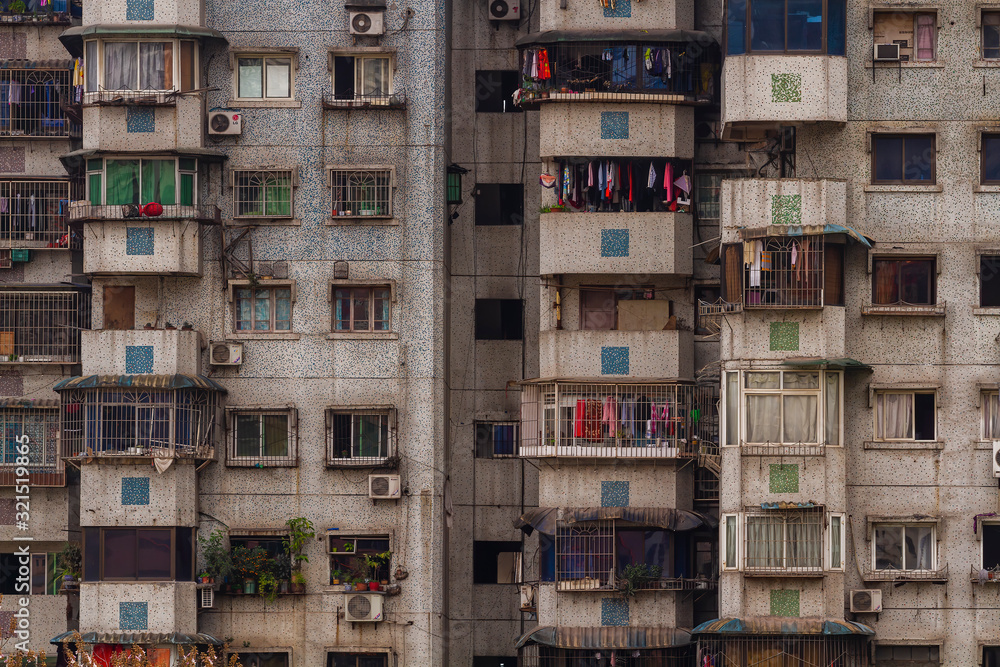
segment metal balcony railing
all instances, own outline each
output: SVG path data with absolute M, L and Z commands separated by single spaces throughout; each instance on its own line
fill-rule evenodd
M 90 327 L 90 292 L 70 291 L 56 291 L 0 289 L 0 365 L 12 363 L 77 363 L 80 359 L 80 331 Z
M 343 98 L 332 93 L 323 93 L 322 104 L 324 109 L 335 110 L 369 109 L 373 110 L 406 109 L 406 96 L 404 92 L 395 92 L 387 94 L 380 93 L 372 94 L 358 94 L 348 98 Z
M 74 104 L 72 89 L 70 84 L 72 72 L 67 68 L 53 69 L 0 67 L 0 138 L 30 139 L 35 138 L 45 139 L 81 136 L 81 126 L 67 117 L 67 108 Z M 18 64 L 23 61 L 10 61 Z
M 0 248 L 75 248 L 80 246 L 80 241 L 67 226 L 67 216 L 70 199 L 70 182 L 65 180 L 2 180 L 0 184 Z
M 948 580 L 948 565 L 946 564 L 934 570 L 910 570 L 884 569 L 878 570 L 868 567 L 863 567 L 862 572 L 862 579 L 865 581 L 889 581 L 893 582 L 910 581 L 918 581 L 939 582 Z
M 84 92 L 82 102 L 84 106 L 174 106 L 181 91 L 171 90 L 102 90 Z
M 146 215 L 143 211 L 143 206 L 136 204 L 112 205 L 94 205 L 84 201 L 74 201 L 69 204 L 68 211 L 68 218 L 70 222 L 85 222 L 140 219 L 152 222 L 159 220 L 192 220 L 208 224 L 221 224 L 221 211 L 218 207 L 211 205 L 188 206 L 184 205 L 166 205 L 162 207 L 162 213 L 155 216 Z

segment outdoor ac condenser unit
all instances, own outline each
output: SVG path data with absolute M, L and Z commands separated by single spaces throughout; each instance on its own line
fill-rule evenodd
M 242 364 L 243 345 L 240 343 L 218 342 L 212 342 L 210 346 L 210 364 L 216 365 L 236 366 Z
M 882 611 L 882 591 L 877 589 L 850 590 L 850 611 L 853 613 L 878 613 Z
M 993 471 L 993 476 L 996 478 L 1000 478 L 1000 440 L 995 440 L 993 443 L 993 461 L 992 465 Z
M 345 611 L 345 620 L 351 622 L 379 622 L 383 620 L 383 595 L 378 593 L 371 593 L 359 592 L 346 594 Z
M 889 43 L 885 44 L 875 44 L 874 49 L 874 61 L 891 61 L 895 62 L 900 60 L 900 45 L 895 43 Z
M 373 499 L 398 499 L 400 496 L 400 476 L 395 474 L 379 474 L 369 476 L 369 497 Z

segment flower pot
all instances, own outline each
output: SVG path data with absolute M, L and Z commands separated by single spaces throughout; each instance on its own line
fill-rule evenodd
M 367 590 L 367 585 L 364 583 L 360 582 L 355 584 L 355 590 L 361 592 L 359 591 L 363 591 Z
M 389 584 L 389 581 L 386 579 L 380 580 L 380 585 L 384 587 L 385 586 Z
M 331 584 L 334 585 L 340 585 L 341 582 L 340 582 L 339 578 L 333 578 Z
M 368 583 L 369 590 L 374 592 L 379 590 L 379 583 L 376 581 L 372 581 Z
M 353 585 L 349 583 L 346 583 L 342 585 L 344 585 L 344 589 L 345 593 L 349 593 L 353 591 Z
M 289 593 L 290 588 L 290 584 L 289 580 L 282 580 L 279 582 L 278 593 L 280 595 L 284 595 Z
M 247 578 L 244 582 L 243 592 L 248 595 L 252 595 L 257 593 L 257 582 L 253 579 Z
M 208 584 L 212 583 L 212 578 L 207 576 L 203 576 L 205 577 L 201 577 L 201 582 L 204 584 Z
M 292 582 L 290 585 L 290 589 L 292 594 L 304 594 L 306 591 L 306 583 L 298 583 Z

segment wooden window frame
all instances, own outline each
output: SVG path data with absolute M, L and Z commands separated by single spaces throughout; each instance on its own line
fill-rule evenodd
M 879 132 L 871 134 L 871 185 L 905 185 L 932 186 L 937 184 L 936 178 L 937 174 L 936 164 L 937 148 L 937 133 L 903 133 Z M 933 157 L 931 164 L 931 176 L 930 180 L 906 179 L 906 142 L 908 138 L 931 138 L 931 150 Z M 879 139 L 899 139 L 903 140 L 901 161 L 902 169 L 901 179 L 890 179 L 880 180 L 876 179 L 878 154 L 877 145 Z
M 746 12 L 744 28 L 745 51 L 744 55 L 790 55 L 794 56 L 803 55 L 826 55 L 828 47 L 827 43 L 829 14 L 827 0 L 823 0 L 821 32 L 822 36 L 822 47 L 818 50 L 788 50 L 788 23 L 787 18 L 788 0 L 784 0 L 785 6 L 781 19 L 784 29 L 783 50 L 753 50 L 752 45 L 752 10 L 753 0 L 746 0 Z M 728 26 L 727 14 L 723 14 L 724 23 Z M 728 44 L 728 36 L 725 36 L 725 44 Z
M 170 526 L 144 526 L 140 527 L 132 526 L 109 526 L 99 528 L 100 534 L 99 550 L 100 554 L 100 581 L 109 582 L 176 581 L 177 564 L 176 559 L 177 542 L 176 527 Z M 139 531 L 148 530 L 170 530 L 170 576 L 165 578 L 159 577 L 153 578 L 137 577 L 112 577 L 107 575 L 105 571 L 106 558 L 105 553 L 105 537 L 108 532 L 115 531 L 125 531 L 128 530 L 135 531 L 136 540 L 136 556 L 138 568 L 138 553 Z M 193 546 L 192 551 L 193 555 L 197 552 L 197 547 Z
M 285 282 L 259 282 L 255 285 L 246 284 L 236 285 L 231 284 L 233 305 L 233 332 L 239 334 L 285 334 L 293 332 L 295 295 L 295 290 L 292 284 Z M 258 290 L 269 290 L 271 293 L 269 297 L 269 329 L 256 329 L 256 321 L 253 304 L 256 300 L 256 294 Z M 275 291 L 289 289 L 289 324 L 287 329 L 276 329 L 275 325 L 277 321 L 275 318 L 277 307 Z M 240 320 L 238 311 L 240 299 L 239 290 L 250 290 L 251 320 Z M 241 321 L 248 321 L 252 323 L 251 328 L 245 329 L 238 328 Z
M 393 286 L 389 283 L 381 284 L 336 284 L 332 285 L 330 294 L 331 304 L 331 334 L 346 334 L 355 333 L 380 335 L 392 333 Z M 355 329 L 354 307 L 355 299 L 354 294 L 355 290 L 367 291 L 367 299 L 369 306 L 368 329 Z M 337 294 L 338 290 L 351 290 L 350 305 L 350 317 L 345 320 L 337 320 L 336 313 L 338 298 Z M 383 300 L 389 303 L 389 320 L 375 320 L 375 290 L 384 290 L 388 294 Z M 337 328 L 337 323 L 347 321 L 351 328 Z M 374 328 L 376 322 L 385 322 L 385 329 L 379 329 Z

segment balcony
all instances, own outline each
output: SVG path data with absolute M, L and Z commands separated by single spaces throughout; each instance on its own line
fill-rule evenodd
M 133 373 L 164 375 L 184 374 L 199 375 L 201 368 L 202 337 L 197 330 L 175 330 L 141 329 L 137 330 L 86 330 L 81 332 L 83 368 L 83 374 L 110 374 L 123 375 Z
M 167 581 L 147 581 L 121 582 L 101 581 L 97 582 L 81 582 L 79 615 L 81 633 L 96 633 L 112 638 L 120 636 L 128 614 L 139 614 L 147 623 L 143 628 L 143 633 L 172 635 L 177 632 L 193 636 L 197 631 L 197 585 L 193 582 Z M 126 642 L 139 635 L 125 634 Z
M 18 464 L 19 455 L 11 439 L 0 455 L 0 486 L 16 486 L 19 479 L 27 478 L 31 487 L 60 487 L 65 485 L 65 471 L 63 462 L 59 455 L 58 446 L 59 420 L 58 401 L 50 399 L 35 399 L 8 398 L 0 400 L 0 423 L 7 438 L 28 437 L 28 465 Z
M 0 180 L 0 248 L 55 249 L 78 249 L 82 243 L 80 236 L 69 228 L 67 218 L 70 189 L 69 180 Z
M 722 116 L 727 138 L 738 138 L 732 131 L 734 127 L 758 125 L 769 128 L 808 122 L 847 123 L 847 59 L 842 56 L 819 55 L 751 54 L 726 56 L 723 66 Z
M 948 566 L 946 564 L 934 570 L 906 570 L 890 569 L 876 570 L 866 566 L 862 568 L 862 580 L 866 582 L 894 582 L 898 583 L 913 582 L 948 582 Z
M 221 214 L 216 207 L 164 206 L 163 214 L 158 216 L 143 216 L 139 205 L 111 206 L 95 206 L 75 201 L 70 210 L 70 220 L 88 221 L 83 233 L 88 240 L 84 248 L 84 273 L 98 275 L 177 275 L 200 276 L 202 272 L 202 227 L 196 223 L 209 221 L 214 224 L 221 220 Z
M 694 370 L 692 355 L 693 335 L 690 331 L 667 330 L 631 331 L 607 330 L 547 330 L 539 333 L 539 367 L 541 377 L 580 378 L 598 378 L 602 376 L 612 376 L 636 378 L 693 378 Z M 640 306 L 664 304 L 663 301 L 636 301 Z
M 788 225 L 799 225 L 821 229 L 836 227 L 847 229 L 847 210 L 846 181 L 830 179 L 747 179 L 743 180 L 722 180 L 720 195 L 720 209 L 721 223 L 724 230 L 748 229 L 777 234 L 786 229 Z
M 162 213 L 152 215 L 144 212 L 144 207 L 136 204 L 114 205 L 93 205 L 86 201 L 74 201 L 68 204 L 68 217 L 70 222 L 94 222 L 123 220 L 155 222 L 161 220 L 189 220 L 207 224 L 221 224 L 221 209 L 211 205 L 199 206 L 177 205 L 162 205 Z
M 175 106 L 180 92 L 176 90 L 100 90 L 83 93 L 82 106 Z
M 658 155 L 672 156 L 681 159 L 691 159 L 694 155 L 694 107 L 687 106 L 642 102 L 615 102 L 601 101 L 601 104 L 543 104 L 540 109 L 539 155 L 542 159 L 570 155 L 598 155 L 610 158 L 619 158 L 648 155 L 652 146 Z
M 326 110 L 398 110 L 406 108 L 406 96 L 404 92 L 396 92 L 389 94 L 355 95 L 345 99 L 330 93 L 324 93 L 322 99 L 322 107 Z
M 73 91 L 70 82 L 72 71 L 72 61 L 12 61 L 13 63 L 28 62 L 32 67 L 0 69 L 0 139 L 14 139 L 18 140 L 39 139 L 47 140 L 82 136 L 82 127 L 78 119 L 70 119 L 68 109 L 74 105 Z M 33 66 L 37 64 L 49 66 L 51 70 Z
M 693 272 L 690 247 L 693 241 L 691 214 L 664 212 L 628 213 L 541 213 L 539 235 L 540 271 L 542 275 L 563 274 L 674 274 L 689 275 Z
M 62 290 L 30 290 L 2 289 L 0 293 L 0 365 L 33 365 L 78 363 L 80 359 L 80 330 L 90 326 L 90 291 Z

